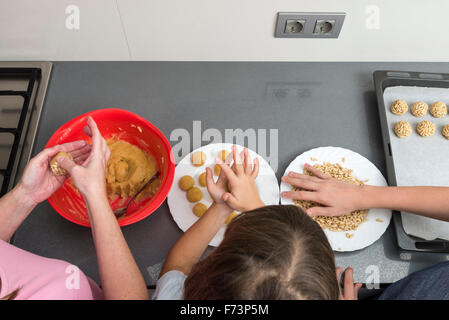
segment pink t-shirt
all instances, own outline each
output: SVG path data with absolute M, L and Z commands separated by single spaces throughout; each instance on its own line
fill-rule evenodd
M 82 300 L 103 299 L 102 291 L 95 282 L 90 279 L 75 266 L 60 260 L 45 258 L 28 252 L 14 246 L 4 241 L 0 240 L 0 277 L 1 281 L 0 298 L 3 297 L 17 289 L 20 289 L 15 299 L 20 300 L 30 299 L 35 300 Z

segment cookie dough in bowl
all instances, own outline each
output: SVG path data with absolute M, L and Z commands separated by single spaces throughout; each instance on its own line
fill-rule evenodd
M 157 170 L 157 164 L 153 157 L 149 155 L 141 149 L 123 140 L 110 139 L 106 141 L 111 153 L 107 166 L 107 178 L 106 176 L 108 197 L 112 198 L 116 195 L 125 198 L 132 196 L 140 190 L 148 180 L 156 174 Z
M 174 156 L 169 142 L 162 132 L 146 119 L 129 111 L 122 109 L 98 109 L 79 116 L 62 125 L 52 136 L 46 144 L 46 148 L 78 140 L 85 140 L 90 143 L 91 139 L 83 130 L 88 116 L 92 117 L 96 122 L 101 134 L 106 141 L 115 140 L 120 140 L 139 149 L 145 154 L 152 157 L 156 165 L 159 177 L 137 196 L 135 200 L 130 203 L 127 213 L 118 219 L 119 226 L 125 226 L 135 223 L 153 214 L 164 201 L 173 183 L 175 169 Z M 79 225 L 90 227 L 90 223 L 85 202 L 78 189 L 74 185 L 70 177 L 48 200 L 51 206 L 64 218 Z M 143 173 L 138 170 L 133 172 L 134 164 L 123 160 L 129 158 L 123 156 L 113 168 L 114 183 L 110 177 L 109 190 L 111 197 L 109 201 L 112 211 L 123 207 L 129 197 L 122 198 L 122 194 L 130 194 L 133 189 L 137 189 L 140 184 L 136 175 L 147 176 L 152 176 L 152 173 Z M 118 194 L 111 194 L 114 190 Z M 145 166 L 149 163 L 144 160 Z M 112 153 L 110 159 L 114 160 Z

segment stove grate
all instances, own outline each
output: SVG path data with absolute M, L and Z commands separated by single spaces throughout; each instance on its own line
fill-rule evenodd
M 6 168 L 0 168 L 0 176 L 3 176 L 3 180 L 0 191 L 0 197 L 7 193 L 15 161 L 18 153 L 27 115 L 31 108 L 30 103 L 34 88 L 37 84 L 41 76 L 41 69 L 37 68 L 0 68 L 0 80 L 13 80 L 18 79 L 27 81 L 27 87 L 26 91 L 20 90 L 0 90 L 0 96 L 20 96 L 23 98 L 23 102 L 17 127 L 12 128 L 6 127 L 0 127 L 0 133 L 5 133 L 13 135 L 14 139 Z

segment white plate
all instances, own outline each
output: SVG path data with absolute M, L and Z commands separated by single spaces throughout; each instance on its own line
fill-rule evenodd
M 185 175 L 191 175 L 195 181 L 195 186 L 199 187 L 204 195 L 201 201 L 208 207 L 212 204 L 212 200 L 207 191 L 207 188 L 199 186 L 198 178 L 201 173 L 205 172 L 207 166 L 213 169 L 218 152 L 224 149 L 232 151 L 232 144 L 224 143 L 217 143 L 201 147 L 191 152 L 180 161 L 176 167 L 174 180 L 174 184 L 169 193 L 167 201 L 171 213 L 179 228 L 185 232 L 189 227 L 199 219 L 193 214 L 192 209 L 195 204 L 190 203 L 186 197 L 186 192 L 181 190 L 178 185 L 179 179 Z M 260 193 L 261 200 L 267 205 L 279 204 L 279 188 L 278 181 L 273 170 L 265 159 L 253 151 L 248 149 L 253 162 L 257 156 L 260 165 L 259 174 L 256 180 L 256 184 Z M 197 151 L 201 151 L 205 153 L 206 159 L 205 165 L 198 167 L 193 166 L 191 162 L 191 154 Z M 221 242 L 223 238 L 226 226 L 223 226 L 217 233 L 215 237 L 210 241 L 209 245 L 214 246 L 218 246 Z M 242 151 L 244 147 L 236 145 L 238 152 Z M 213 179 L 218 179 L 215 175 Z
M 381 172 L 367 159 L 359 154 L 347 149 L 335 147 L 320 147 L 308 151 L 300 155 L 290 163 L 284 174 L 285 176 L 291 171 L 302 173 L 305 162 L 311 165 L 318 163 L 323 165 L 323 162 L 338 163 L 344 167 L 353 170 L 352 175 L 356 178 L 362 181 L 370 179 L 364 184 L 378 186 L 387 186 L 387 183 Z M 346 231 L 336 232 L 325 229 L 323 229 L 334 251 L 355 251 L 366 247 L 370 245 L 380 238 L 387 228 L 391 219 L 391 210 L 383 209 L 370 209 L 367 214 L 367 221 L 359 225 L 357 231 Z M 281 192 L 292 190 L 292 186 L 281 181 L 280 188 Z M 294 204 L 291 199 L 281 198 L 281 204 Z M 346 233 L 355 234 L 351 239 L 347 238 Z M 383 222 L 375 221 L 380 218 Z M 318 159 L 312 162 L 311 158 Z

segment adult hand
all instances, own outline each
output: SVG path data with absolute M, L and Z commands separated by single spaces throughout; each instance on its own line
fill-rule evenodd
M 240 211 L 248 211 L 265 205 L 261 200 L 255 181 L 258 175 L 259 169 L 259 160 L 256 158 L 253 165 L 251 158 L 246 147 L 243 151 L 243 160 L 237 151 L 236 145 L 232 147 L 232 152 L 234 163 L 232 167 L 230 167 L 218 158 L 216 160 L 221 169 L 220 175 L 224 175 L 229 183 L 231 189 L 229 193 L 227 188 L 222 190 L 221 200 L 225 202 L 232 209 Z
M 342 288 L 340 287 L 340 300 L 358 300 L 358 292 L 361 287 L 362 287 L 362 283 L 360 283 L 354 284 L 353 272 L 353 268 L 348 268 L 345 270 L 344 277 L 343 291 L 342 293 Z M 336 270 L 337 280 L 340 286 L 340 281 L 342 272 L 342 268 L 338 267 Z
M 363 186 L 353 184 L 335 179 L 323 173 L 312 166 L 305 164 L 305 168 L 314 175 L 312 176 L 291 172 L 287 176 L 283 176 L 281 180 L 286 183 L 305 190 L 297 191 L 288 191 L 281 194 L 282 197 L 297 200 L 303 200 L 317 202 L 325 207 L 316 206 L 308 209 L 305 211 L 311 216 L 335 216 L 347 214 L 358 209 L 362 209 L 359 204 L 363 196 Z
M 102 197 L 106 196 L 106 168 L 108 160 L 110 156 L 110 151 L 95 122 L 91 117 L 87 117 L 87 125 L 84 129 L 84 132 L 92 138 L 92 150 L 90 154 L 84 162 L 80 164 L 78 164 L 66 157 L 58 157 L 56 160 L 61 167 L 68 171 L 75 185 L 85 198 L 102 196 Z
M 22 177 L 16 188 L 21 191 L 21 196 L 28 200 L 31 200 L 34 206 L 50 197 L 64 182 L 67 176 L 57 176 L 52 173 L 49 167 L 50 160 L 59 152 L 65 152 L 70 154 L 73 158 L 75 164 L 84 162 L 88 157 L 91 151 L 91 146 L 84 140 L 72 142 L 45 149 L 30 160 L 25 169 Z

